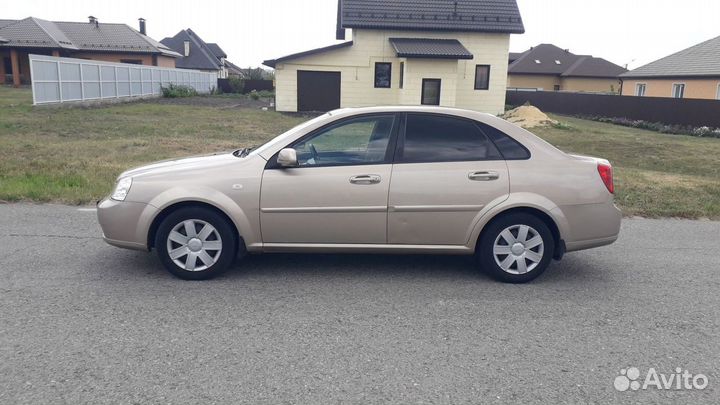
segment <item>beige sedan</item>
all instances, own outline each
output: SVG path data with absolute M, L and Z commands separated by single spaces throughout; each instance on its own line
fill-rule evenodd
M 155 249 L 167 270 L 183 279 L 207 279 L 220 274 L 246 253 L 296 252 L 301 253 L 375 253 L 476 255 L 479 267 L 505 282 L 528 282 L 544 272 L 553 259 L 560 260 L 565 253 L 612 244 L 618 237 L 622 213 L 614 206 L 612 168 L 607 160 L 566 154 L 527 131 L 489 114 L 435 107 L 378 107 L 336 110 L 305 123 L 255 149 L 161 162 L 128 171 L 120 176 L 113 194 L 98 204 L 98 217 L 108 244 L 145 251 Z

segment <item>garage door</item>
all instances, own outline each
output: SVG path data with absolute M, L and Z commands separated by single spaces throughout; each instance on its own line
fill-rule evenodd
M 324 112 L 340 108 L 341 82 L 341 72 L 298 71 L 297 91 L 298 99 L 298 111 L 322 111 Z

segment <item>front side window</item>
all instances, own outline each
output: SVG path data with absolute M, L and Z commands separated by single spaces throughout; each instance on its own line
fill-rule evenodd
M 391 88 L 391 81 L 392 63 L 385 63 L 377 62 L 375 65 L 375 77 L 374 84 L 375 88 Z
M 674 98 L 684 98 L 685 84 L 673 84 L 673 94 L 672 94 Z
M 486 137 L 472 121 L 456 118 L 437 115 L 409 114 L 407 118 L 405 136 L 401 150 L 400 162 L 407 163 L 455 162 L 464 161 L 499 160 L 503 158 L 490 140 Z
M 489 90 L 490 65 L 476 65 L 475 86 L 475 90 Z
M 300 167 L 379 164 L 385 161 L 389 142 L 395 122 L 395 115 L 383 115 L 381 116 L 368 116 L 347 120 L 327 128 L 316 133 L 292 146 L 297 151 L 298 163 Z
M 646 84 L 642 83 L 638 83 L 637 85 L 636 83 L 636 96 L 642 97 L 645 96 L 646 90 Z

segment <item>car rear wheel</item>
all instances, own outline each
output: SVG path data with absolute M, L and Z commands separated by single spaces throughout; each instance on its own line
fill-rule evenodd
M 189 207 L 177 210 L 166 217 L 159 226 L 156 236 L 155 247 L 162 262 L 168 271 L 177 277 L 188 280 L 203 280 L 215 277 L 226 271 L 233 262 L 237 251 L 237 241 L 231 226 L 225 218 L 212 210 L 199 207 Z
M 477 253 L 481 267 L 495 278 L 501 281 L 511 283 L 523 283 L 531 281 L 541 275 L 548 267 L 552 259 L 555 243 L 551 231 L 543 221 L 533 215 L 525 213 L 516 213 L 501 217 L 490 223 L 482 235 Z

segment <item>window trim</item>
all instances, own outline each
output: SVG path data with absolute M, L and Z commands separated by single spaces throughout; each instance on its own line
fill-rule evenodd
M 411 112 L 403 114 L 400 122 L 401 126 L 400 130 L 398 131 L 394 155 L 392 162 L 393 165 L 404 164 L 440 164 L 466 162 L 496 162 L 512 160 L 529 160 L 532 155 L 528 149 L 518 141 L 511 137 L 513 140 L 528 152 L 528 157 L 524 159 L 506 159 L 491 137 L 487 135 L 480 124 L 489 125 L 469 118 L 449 114 L 425 112 Z M 426 116 L 431 116 L 454 119 L 467 122 L 475 126 L 480 133 L 494 146 L 501 158 L 499 159 L 460 160 L 420 162 L 411 162 L 403 161 L 404 148 L 406 137 L 406 130 L 408 118 L 413 115 Z M 499 131 L 509 137 L 504 131 Z
M 637 82 L 635 86 L 635 96 L 638 97 L 645 97 L 645 96 L 647 89 L 647 83 L 643 82 Z M 642 94 L 639 94 L 639 90 L 641 86 L 643 87 L 643 91 Z
M 369 113 L 340 118 L 324 125 L 285 145 L 268 160 L 264 170 L 308 169 L 330 167 L 354 167 L 392 164 L 395 156 L 399 132 L 401 127 L 404 123 L 400 114 L 396 112 L 379 112 L 375 113 Z M 280 166 L 276 161 L 281 150 L 291 148 L 295 145 L 303 142 L 334 126 L 342 124 L 345 122 L 368 117 L 393 117 L 394 120 L 393 125 L 383 161 L 357 164 L 325 164 L 309 166 L 300 166 L 289 168 Z
M 404 89 L 405 68 L 405 62 L 400 62 L 399 73 L 399 89 Z
M 678 82 L 672 84 L 671 98 L 682 99 L 686 98 L 685 97 L 686 83 L 682 82 Z M 676 92 L 676 90 L 675 92 L 676 86 L 682 86 L 682 92 L 681 97 L 677 97 L 675 96 Z
M 489 90 L 490 84 L 490 77 L 492 69 L 491 70 L 491 65 L 483 64 L 476 64 L 475 67 L 475 71 L 474 90 L 480 90 L 485 91 Z M 486 67 L 487 69 L 487 80 L 486 87 L 478 87 L 478 68 L 480 68 L 481 67 Z
M 373 75 L 374 83 L 374 88 L 378 88 L 387 89 L 392 88 L 392 62 L 375 62 L 374 69 L 374 77 Z M 377 78 L 378 70 L 378 66 L 381 65 L 389 65 L 388 84 L 387 86 L 380 86 L 379 87 Z
M 442 90 L 441 89 L 442 83 L 442 79 L 436 78 L 422 78 L 421 97 L 421 105 L 440 106 Z M 425 86 L 426 82 L 438 82 L 439 84 L 438 88 L 437 103 L 425 103 Z

